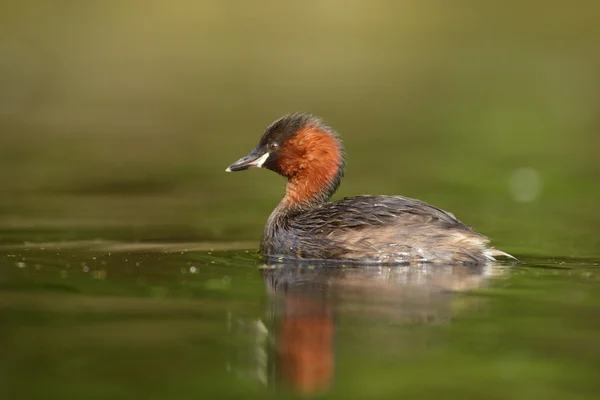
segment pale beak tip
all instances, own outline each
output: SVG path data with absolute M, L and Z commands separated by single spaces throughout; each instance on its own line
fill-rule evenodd
M 232 172 L 229 166 L 225 171 L 226 172 Z

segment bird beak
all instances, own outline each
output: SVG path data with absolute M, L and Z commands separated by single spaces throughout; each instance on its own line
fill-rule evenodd
M 251 153 L 235 162 L 226 169 L 226 172 L 233 172 L 246 170 L 252 168 L 261 168 L 265 162 L 268 158 L 270 154 L 269 152 L 262 153 L 254 149 Z

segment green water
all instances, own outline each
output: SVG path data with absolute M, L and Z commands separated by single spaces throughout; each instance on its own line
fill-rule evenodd
M 597 398 L 600 349 L 600 283 L 599 260 L 523 256 L 524 264 L 475 267 L 421 266 L 374 267 L 341 267 L 301 265 L 264 266 L 252 251 L 191 251 L 172 245 L 153 245 L 151 249 L 130 250 L 117 243 L 98 243 L 6 248 L 0 252 L 0 335 L 2 398 L 13 399 L 103 399 L 280 398 L 302 393 L 341 399 L 456 396 L 462 398 Z

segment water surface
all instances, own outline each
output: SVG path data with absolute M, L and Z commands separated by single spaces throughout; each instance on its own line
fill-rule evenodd
M 5 398 L 42 399 L 106 399 L 277 398 L 299 394 L 322 395 L 333 398 L 379 398 L 459 396 L 465 398 L 596 398 L 600 385 L 597 380 L 600 351 L 600 277 L 597 260 L 524 257 L 524 264 L 469 267 L 420 265 L 400 266 L 264 265 L 252 250 L 218 251 L 185 249 L 186 244 L 132 246 L 117 243 L 96 242 L 92 243 L 33 246 L 5 246 L 0 252 L 1 391 Z

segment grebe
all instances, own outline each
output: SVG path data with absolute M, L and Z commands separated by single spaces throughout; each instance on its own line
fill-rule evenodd
M 294 259 L 389 264 L 417 262 L 475 264 L 495 261 L 495 256 L 514 258 L 508 254 L 488 246 L 490 240 L 461 222 L 452 214 L 419 200 L 399 196 L 363 195 L 330 202 L 330 198 L 340 185 L 345 167 L 344 150 L 336 132 L 322 123 L 321 119 L 306 113 L 294 113 L 278 119 L 267 128 L 255 149 L 227 168 L 227 172 L 240 171 L 252 168 L 267 168 L 287 178 L 285 196 L 271 214 L 266 224 L 260 247 L 261 254 L 268 259 Z

